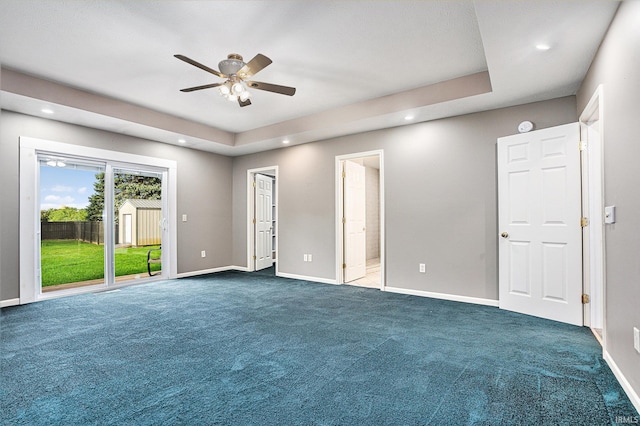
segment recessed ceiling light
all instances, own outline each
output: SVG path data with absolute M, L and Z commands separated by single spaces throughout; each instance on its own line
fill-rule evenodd
M 404 118 L 404 120 L 409 121 L 414 119 L 414 116 L 412 115 L 406 115 Z
M 180 139 L 177 141 L 181 144 L 187 143 L 186 142 L 186 140 L 184 139 Z
M 282 141 L 282 144 L 286 144 L 285 145 L 290 143 L 290 141 L 286 139 Z
M 550 46 L 547 44 L 537 44 L 536 47 L 538 50 L 545 51 L 550 49 Z
M 42 110 L 41 108 L 41 112 L 48 114 L 52 114 L 55 112 L 51 109 L 47 108 L 43 108 Z

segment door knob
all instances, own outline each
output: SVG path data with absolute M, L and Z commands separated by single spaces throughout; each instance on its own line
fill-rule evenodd
M 506 232 L 502 232 L 501 235 L 502 238 L 508 238 L 509 236 L 510 235 Z

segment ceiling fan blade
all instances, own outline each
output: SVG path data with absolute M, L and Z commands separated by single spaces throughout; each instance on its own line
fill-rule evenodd
M 272 63 L 271 59 L 261 54 L 257 54 L 256 56 L 247 63 L 237 72 L 237 76 L 241 78 L 241 79 L 245 79 L 254 75 Z
M 242 107 L 243 107 L 251 105 L 251 103 L 250 99 L 245 100 L 247 101 L 242 101 L 239 97 L 238 99 L 238 102 L 241 108 Z
M 292 96 L 296 93 L 296 88 L 266 83 L 254 81 L 245 81 L 248 87 L 256 89 L 261 90 Z
M 222 82 L 220 83 L 216 83 L 199 86 L 182 89 L 179 91 L 184 92 L 191 92 L 193 91 L 205 89 L 212 88 L 220 86 L 225 83 Z
M 181 60 L 199 68 L 215 75 L 222 78 L 227 78 L 227 76 L 215 70 L 204 65 L 185 56 L 183 55 L 177 54 L 173 56 Z

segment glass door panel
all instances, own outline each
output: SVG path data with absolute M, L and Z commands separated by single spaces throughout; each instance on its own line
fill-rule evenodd
M 115 247 L 114 258 L 115 282 L 138 279 L 161 274 L 161 249 L 163 229 L 162 173 L 154 171 L 118 168 L 114 168 L 113 172 L 114 216 L 113 214 Z
M 93 285 L 105 284 L 105 236 L 103 219 L 104 201 L 104 175 L 105 167 L 102 163 L 64 158 L 56 155 L 38 154 L 39 176 L 40 236 L 40 283 L 42 292 L 46 292 Z

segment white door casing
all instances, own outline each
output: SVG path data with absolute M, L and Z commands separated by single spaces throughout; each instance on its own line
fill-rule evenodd
M 604 306 L 604 242 L 603 167 L 602 155 L 603 135 L 603 112 L 602 107 L 603 88 L 601 84 L 596 90 L 579 118 L 582 144 L 582 196 L 583 216 L 588 217 L 588 224 L 583 230 L 583 292 L 589 295 L 589 303 L 584 305 L 584 325 L 601 331 L 601 337 L 605 341 Z
M 498 139 L 499 255 L 499 307 L 504 309 L 577 325 L 583 325 L 582 306 L 582 271 L 581 208 L 579 130 L 578 122 Z
M 365 167 L 362 166 L 352 161 L 344 161 L 343 175 L 344 195 L 344 261 L 345 265 L 344 272 L 344 281 L 349 282 L 364 277 L 366 273 L 366 215 L 365 192 Z
M 272 221 L 273 193 L 273 178 L 260 174 L 255 174 L 255 181 L 256 185 L 255 190 L 255 252 L 256 259 L 255 266 L 255 270 L 260 270 L 273 266 L 272 249 L 272 245 L 273 225 Z

